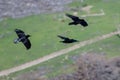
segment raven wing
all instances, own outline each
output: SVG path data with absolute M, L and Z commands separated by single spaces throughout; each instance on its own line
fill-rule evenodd
M 79 41 L 75 39 L 71 39 L 72 42 L 79 42 Z
M 59 38 L 66 40 L 70 39 L 69 38 L 58 35 Z
M 89 25 L 88 24 L 84 19 L 81 19 L 80 22 L 81 25 L 85 27 Z
M 25 35 L 23 31 L 19 29 L 15 29 L 15 31 L 19 38 L 24 37 L 22 36 L 26 36 Z
M 79 17 L 68 14 L 65 15 L 67 16 L 73 20 L 74 21 L 78 21 L 79 19 Z
M 21 40 L 24 45 L 25 46 L 27 50 L 31 48 L 31 43 L 29 39 L 23 39 Z

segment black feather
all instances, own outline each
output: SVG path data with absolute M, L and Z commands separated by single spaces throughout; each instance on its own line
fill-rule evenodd
M 79 17 L 68 14 L 65 15 L 73 20 L 73 22 L 70 22 L 69 25 L 75 25 L 80 24 L 84 27 L 88 26 L 88 24 L 84 19 L 80 19 Z
M 69 40 L 69 38 L 58 35 L 58 37 L 65 40 Z
M 26 36 L 25 35 L 23 31 L 19 29 L 15 29 L 15 31 L 19 38 L 24 37 L 22 36 Z
M 66 43 L 71 43 L 78 42 L 78 40 L 72 39 L 65 37 L 58 35 L 59 39 L 60 38 L 64 40 L 59 42 Z
M 18 37 L 14 42 L 14 43 L 21 42 L 23 43 L 27 50 L 31 48 L 31 43 L 29 39 L 27 39 L 31 36 L 29 35 L 25 35 L 25 34 L 22 30 L 18 29 L 15 29 L 15 31 L 18 36 Z

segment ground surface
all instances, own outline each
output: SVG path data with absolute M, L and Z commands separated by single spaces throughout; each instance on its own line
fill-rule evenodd
M 59 12 L 64 10 L 64 6 L 62 5 L 72 2 L 72 0 L 66 0 L 68 1 L 64 0 L 21 0 L 23 1 L 19 0 L 0 0 L 0 18 L 2 21 L 2 18 L 9 17 L 15 18 L 19 18 L 35 14 L 45 13 L 56 12 L 58 11 Z
M 117 34 L 120 34 L 120 31 L 115 31 L 117 32 L 112 32 L 108 34 L 103 35 L 92 39 L 81 42 L 73 46 L 66 49 L 61 50 L 57 52 L 52 53 L 49 55 L 43 57 L 36 60 L 30 61 L 32 62 L 28 62 L 19 66 L 11 68 L 11 69 L 4 70 L 0 72 L 0 76 L 7 75 L 8 75 L 15 72 L 25 69 L 38 64 L 44 62 L 48 60 L 56 57 L 64 54 L 79 48 L 87 45 L 98 41 L 101 40 L 105 39 Z
M 1 41 L 0 50 L 0 54 L 1 52 L 0 59 L 0 66 L 1 76 L 3 75 L 7 75 L 14 72 L 19 71 L 23 71 L 25 70 L 22 70 L 30 67 L 30 71 L 33 65 L 35 65 L 40 64 L 37 66 L 42 67 L 39 65 L 43 65 L 42 61 L 43 62 L 46 61 L 47 66 L 51 65 L 55 65 L 54 69 L 55 68 L 57 67 L 56 71 L 54 71 L 55 74 L 57 70 L 58 70 L 62 69 L 59 63 L 63 61 L 62 60 L 63 58 L 58 61 L 56 60 L 60 57 L 56 57 L 58 56 L 66 53 L 69 52 L 75 55 L 73 50 L 80 48 L 80 50 L 87 52 L 90 48 L 96 51 L 96 47 L 102 49 L 101 52 L 106 53 L 111 56 L 117 55 L 118 57 L 120 50 L 119 41 L 119 37 L 114 36 L 108 39 L 112 39 L 104 42 L 100 42 L 100 45 L 96 45 L 96 42 L 95 44 L 93 43 L 99 40 L 97 38 L 93 39 L 95 36 L 100 36 L 100 40 L 105 38 L 99 35 L 102 35 L 108 33 L 111 35 L 109 37 L 117 33 L 113 33 L 109 33 L 115 30 L 120 27 L 119 26 L 120 18 L 119 12 L 120 14 L 119 6 L 119 2 L 112 0 L 107 0 L 108 2 L 99 1 L 93 0 L 89 1 L 86 0 L 88 5 L 92 5 L 93 6 L 90 10 L 89 16 L 86 12 L 82 12 L 78 10 L 78 14 L 79 16 L 86 15 L 85 19 L 89 22 L 89 26 L 85 29 L 81 28 L 81 25 L 70 27 L 67 25 L 70 20 L 71 19 L 67 19 L 63 22 L 58 21 L 58 18 L 62 19 L 61 14 L 65 13 L 57 14 L 44 15 L 32 16 L 19 19 L 7 19 L 2 22 L 0 22 L 0 43 Z M 30 51 L 26 51 L 22 45 L 15 45 L 11 42 L 16 36 L 13 31 L 15 28 L 19 28 L 25 30 L 27 34 L 28 33 L 32 34 L 31 40 L 33 44 L 31 49 Z M 59 43 L 59 39 L 55 36 L 59 34 L 77 39 L 81 41 L 80 44 L 76 45 L 71 44 L 66 46 L 67 45 L 61 44 Z M 103 9 L 105 15 L 99 16 L 92 16 L 91 13 L 97 15 L 95 14 L 100 12 L 100 9 Z M 85 45 L 91 44 L 92 43 L 93 47 L 86 48 L 87 47 Z M 56 61 L 52 62 L 55 59 L 50 60 L 51 58 L 55 58 Z M 67 63 L 70 61 L 64 61 L 66 62 L 62 65 L 65 66 L 63 65 Z M 78 54 L 83 53 L 78 50 Z M 75 2 L 75 8 L 77 3 L 79 5 L 78 3 L 79 2 Z M 70 11 L 71 15 L 74 11 Z M 52 38 L 50 37 L 54 38 L 54 41 L 50 39 Z M 62 51 L 58 51 L 62 49 L 64 49 Z M 0 0 L 3 1 L 8 1 L 6 0 Z M 80 6 L 85 4 L 84 3 L 79 6 L 82 7 Z M 81 47 L 84 46 L 86 47 L 84 48 Z M 47 63 L 48 61 L 52 63 Z M 15 1 L 13 0 L 8 0 L 11 1 Z M 108 1 L 113 1 L 113 4 L 112 2 Z M 18 17 L 20 16 L 15 15 Z M 98 52 L 96 53 L 99 53 L 99 49 Z M 55 42 L 54 43 L 54 44 L 51 43 Z M 43 34 L 41 35 L 38 34 Z M 51 52 L 56 52 L 54 53 Z M 40 57 L 43 56 L 42 58 Z M 17 65 L 22 65 L 20 66 Z M 4 71 L 1 70 L 6 70 Z

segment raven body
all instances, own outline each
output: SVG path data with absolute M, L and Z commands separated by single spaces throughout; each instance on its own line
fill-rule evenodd
M 26 48 L 27 50 L 31 48 L 31 44 L 29 39 L 27 39 L 31 36 L 29 35 L 25 35 L 25 34 L 22 30 L 18 29 L 15 29 L 16 35 L 17 33 L 18 38 L 14 40 L 14 43 L 17 44 L 18 42 L 22 42 Z
M 81 24 L 83 27 L 87 27 L 88 25 L 88 23 L 83 19 L 79 19 L 79 17 L 68 14 L 65 15 L 73 20 L 73 22 L 70 22 L 69 25 L 74 25 Z
M 59 42 L 66 43 L 70 43 L 79 42 L 77 40 L 73 39 L 72 39 L 65 37 L 58 35 L 59 39 L 60 38 L 64 40 Z

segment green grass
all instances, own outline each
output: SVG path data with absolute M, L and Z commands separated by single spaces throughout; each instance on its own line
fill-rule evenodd
M 46 14 L 42 14 L 34 16 L 24 17 L 26 18 L 16 19 L 6 18 L 4 21 L 0 22 L 0 35 L 2 35 L 5 37 L 0 38 L 1 45 L 0 46 L 0 70 L 2 70 L 10 68 L 36 59 L 49 54 L 56 51 L 69 47 L 77 43 L 72 44 L 68 45 L 65 45 L 59 42 L 61 40 L 56 36 L 59 35 L 59 34 L 65 36 L 76 39 L 80 41 L 82 41 L 93 38 L 93 37 L 102 35 L 108 33 L 112 32 L 113 31 L 117 29 L 115 28 L 119 28 L 118 25 L 120 22 L 119 17 L 120 19 L 120 9 L 119 11 L 120 4 L 119 6 L 120 2 L 119 0 L 114 1 L 112 0 L 108 2 L 99 1 L 93 0 L 85 0 L 85 2 L 83 3 L 79 3 L 83 6 L 85 4 L 89 5 L 93 5 L 92 11 L 98 13 L 99 9 L 103 9 L 106 15 L 97 17 L 88 17 L 84 18 L 88 21 L 89 26 L 85 28 L 81 27 L 80 25 L 74 26 L 68 26 L 68 22 L 72 21 L 68 18 L 63 22 L 60 21 L 56 18 L 63 18 L 59 16 L 65 14 L 63 13 L 58 13 Z M 104 53 L 108 54 L 109 57 L 115 56 L 119 56 L 119 51 L 120 46 L 119 45 L 120 43 L 119 38 L 118 38 L 115 36 L 108 39 L 89 45 L 76 50 L 69 53 L 71 55 L 78 55 L 78 54 L 92 50 L 92 52 L 100 53 L 104 52 Z M 15 44 L 14 45 L 13 40 L 17 37 L 14 31 L 16 28 L 24 30 L 27 33 L 31 35 L 30 39 L 32 44 L 32 48 L 31 49 L 27 51 L 24 46 L 20 43 L 19 44 Z M 43 64 L 38 65 L 33 68 L 29 68 L 27 71 L 34 69 L 36 69 L 36 67 L 54 65 L 56 69 L 54 70 L 58 70 L 61 67 L 67 63 L 72 64 L 72 61 L 65 61 L 64 64 L 58 65 L 60 60 L 64 58 L 64 55 L 63 55 L 47 62 L 41 63 Z M 68 6 L 74 7 L 79 6 L 78 2 L 73 2 L 73 3 Z M 56 75 L 61 72 L 56 72 L 52 75 Z M 65 13 L 68 13 L 68 12 L 72 13 L 72 11 L 65 11 Z M 82 15 L 84 12 L 81 13 L 79 10 L 79 15 Z M 100 50 L 100 48 L 101 47 L 104 49 Z
M 115 56 L 120 56 L 119 51 L 120 53 L 120 44 L 119 46 L 120 42 L 120 38 L 116 37 L 118 36 L 113 36 L 113 37 L 105 39 L 89 45 L 83 47 L 79 49 L 73 51 L 64 55 L 54 58 L 48 61 L 42 63 L 31 68 L 29 68 L 25 70 L 17 72 L 9 76 L 13 77 L 11 76 L 16 76 L 22 74 L 26 72 L 35 71 L 39 70 L 39 68 L 44 67 L 48 67 L 50 68 L 50 72 L 46 73 L 46 76 L 49 78 L 54 77 L 63 73 L 70 73 L 74 71 L 75 69 L 74 63 L 75 64 L 72 58 L 72 56 L 78 56 L 82 53 L 88 52 L 87 53 L 89 54 L 90 53 L 105 54 L 108 58 L 117 57 Z M 65 56 L 68 56 L 68 59 L 65 59 Z M 68 66 L 66 69 L 65 66 Z
M 56 36 L 59 35 L 59 34 L 62 35 L 69 37 L 74 38 L 80 41 L 83 41 L 89 39 L 94 36 L 96 36 L 110 32 L 116 28 L 114 27 L 109 24 L 106 25 L 111 27 L 107 27 L 101 26 L 102 24 L 98 22 L 103 21 L 104 17 L 94 19 L 92 18 L 87 18 L 88 22 L 90 23 L 89 27 L 88 27 L 83 30 L 81 29 L 83 29 L 80 25 L 76 26 L 68 26 L 68 21 L 69 23 L 70 19 L 67 19 L 64 23 L 59 21 L 56 18 L 54 21 L 54 16 L 57 16 L 58 14 L 43 14 L 41 15 L 27 17 L 20 19 L 8 19 L 0 23 L 1 27 L 1 34 L 3 34 L 6 36 L 0 39 L 1 43 L 2 42 L 0 46 L 1 47 L 0 52 L 1 52 L 0 65 L 0 70 L 5 69 L 30 61 L 38 58 L 51 53 L 70 46 L 74 44 L 66 45 L 65 45 L 59 42 L 61 40 Z M 13 40 L 17 37 L 14 31 L 15 28 L 18 28 L 24 30 L 26 33 L 31 34 L 32 37 L 30 39 L 32 44 L 32 48 L 30 50 L 26 51 L 25 47 L 20 43 L 16 45 L 14 43 L 13 45 Z M 96 28 L 96 22 L 98 26 Z M 2 65 L 5 63 L 6 63 L 6 65 Z M 6 24 L 6 27 L 2 27 L 5 26 Z M 109 20 L 108 23 L 110 23 Z M 88 36 L 85 36 L 86 35 Z

